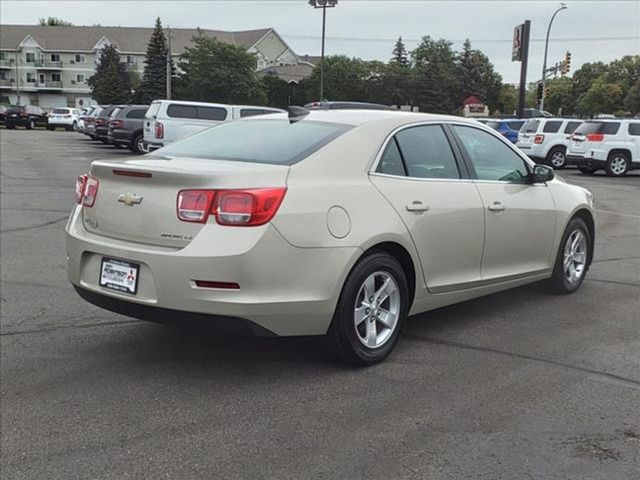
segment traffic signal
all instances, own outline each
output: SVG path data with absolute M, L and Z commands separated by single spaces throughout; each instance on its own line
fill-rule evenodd
M 548 97 L 549 93 L 549 86 L 545 86 L 543 93 L 544 98 L 546 99 Z
M 570 70 L 571 64 L 571 52 L 567 51 L 565 54 L 565 57 L 562 63 L 561 72 L 562 76 L 566 75 Z
M 543 86 L 542 82 L 538 82 L 537 87 L 536 97 L 538 101 L 540 101 L 543 95 Z

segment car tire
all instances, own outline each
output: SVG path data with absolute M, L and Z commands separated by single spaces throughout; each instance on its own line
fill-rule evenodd
M 625 176 L 629 168 L 630 160 L 627 154 L 622 152 L 612 152 L 608 158 L 605 166 L 605 170 L 608 176 L 616 177 Z
M 550 287 L 553 292 L 559 294 L 567 294 L 575 292 L 580 286 L 584 280 L 590 266 L 590 261 L 592 257 L 593 241 L 591 234 L 585 222 L 581 218 L 575 217 L 569 223 L 566 228 L 561 240 L 554 268 L 553 274 L 550 280 Z
M 565 149 L 561 147 L 553 147 L 549 152 L 546 158 L 547 165 L 551 166 L 554 170 L 564 169 L 566 165 L 566 160 Z
M 78 131 L 78 125 L 76 121 L 74 121 L 72 125 L 72 130 L 74 131 Z
M 134 153 L 141 153 L 139 154 L 145 153 L 144 151 L 143 140 L 143 135 L 144 134 L 140 133 L 136 135 L 135 135 L 131 142 L 130 141 L 129 149 Z
M 30 130 L 34 129 L 35 125 L 35 123 L 33 119 L 29 119 L 29 120 L 26 127 L 29 131 Z
M 585 175 L 589 175 L 589 176 L 594 174 L 596 170 L 589 166 L 583 165 L 578 165 L 577 167 L 580 172 Z
M 409 293 L 407 280 L 403 269 L 397 259 L 385 252 L 372 252 L 359 260 L 350 273 L 343 286 L 330 327 L 324 339 L 325 348 L 333 358 L 347 364 L 365 366 L 380 362 L 393 350 L 405 324 L 409 309 Z M 383 290 L 386 281 L 387 289 Z

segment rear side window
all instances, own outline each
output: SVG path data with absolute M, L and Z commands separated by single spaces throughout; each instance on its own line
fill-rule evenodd
M 260 109 L 254 109 L 244 108 L 240 110 L 240 117 L 242 118 L 252 116 L 261 115 L 265 114 L 276 113 L 276 112 L 268 110 Z
M 629 134 L 635 136 L 640 136 L 640 123 L 629 123 Z
M 147 112 L 147 108 L 142 108 L 138 109 L 133 109 L 126 113 L 126 118 L 128 118 L 141 119 L 145 117 L 145 113 Z
M 160 108 L 161 103 L 159 102 L 153 102 L 148 109 L 145 116 L 147 118 L 152 118 L 157 115 L 158 112 Z
M 419 178 L 436 178 L 459 179 L 460 175 L 451 147 L 441 126 L 437 125 L 428 125 L 408 128 L 397 133 L 396 138 L 408 176 Z
M 593 121 L 585 122 L 576 129 L 574 133 L 579 134 L 585 135 L 593 133 L 600 133 L 610 135 L 616 134 L 618 131 L 620 126 L 620 122 L 611 122 Z
M 223 108 L 216 107 L 212 107 L 196 106 L 197 114 L 197 118 L 200 119 L 220 121 L 224 121 L 227 116 L 227 110 Z
M 149 155 L 161 157 L 190 157 L 214 160 L 223 160 L 282 165 L 291 165 L 304 159 L 352 128 L 348 125 L 324 122 L 302 121 L 291 123 L 287 120 L 257 119 L 223 123 L 204 130 L 158 150 Z
M 527 133 L 536 133 L 540 124 L 540 120 L 535 119 L 531 119 L 526 122 L 522 127 L 520 132 Z
M 562 125 L 562 121 L 547 121 L 544 126 L 542 131 L 544 132 L 542 133 L 557 133 Z
M 573 122 L 568 122 L 566 127 L 565 128 L 564 133 L 566 134 L 570 134 L 574 132 L 577 128 L 577 127 L 581 125 L 582 122 L 575 121 Z
M 197 114 L 196 107 L 192 105 L 170 104 L 167 109 L 167 116 L 174 118 L 188 118 L 193 119 L 197 118 Z
M 519 131 L 523 125 L 525 123 L 523 122 L 518 121 L 514 122 L 507 122 L 506 125 L 512 130 Z
M 398 176 L 406 176 L 406 173 L 401 155 L 395 138 L 392 138 L 389 142 L 381 158 L 376 171 L 379 173 Z

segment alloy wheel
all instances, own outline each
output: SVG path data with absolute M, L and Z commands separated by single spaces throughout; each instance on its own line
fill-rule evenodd
M 586 236 L 582 230 L 576 229 L 571 232 L 567 239 L 564 250 L 563 267 L 564 275 L 567 281 L 573 285 L 579 282 L 585 271 L 587 260 L 587 254 L 588 244 Z
M 621 175 L 625 173 L 627 169 L 627 159 L 622 156 L 615 156 L 610 162 L 610 169 L 613 174 L 617 175 Z
M 369 275 L 362 284 L 357 295 L 354 310 L 354 325 L 358 339 L 362 344 L 369 348 L 378 348 L 385 344 L 392 336 L 397 327 L 401 309 L 401 295 L 395 279 L 388 272 L 378 271 Z
M 565 155 L 564 153 L 560 151 L 555 151 L 551 157 L 551 163 L 553 167 L 557 168 L 562 167 L 565 163 Z

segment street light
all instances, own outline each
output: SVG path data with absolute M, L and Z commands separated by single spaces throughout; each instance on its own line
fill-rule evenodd
M 320 101 L 324 101 L 324 67 L 325 45 L 326 17 L 326 9 L 337 6 L 338 0 L 309 0 L 308 2 L 314 9 L 323 9 L 322 26 L 322 43 L 321 50 L 320 73 Z
M 568 8 L 565 3 L 561 3 L 559 8 L 553 14 L 549 23 L 547 32 L 546 36 L 543 66 L 542 75 L 542 82 L 543 92 L 545 85 L 546 81 L 547 65 L 547 59 L 549 38 L 551 27 L 554 20 L 557 14 L 561 11 Z M 540 111 L 543 111 L 544 107 L 544 95 L 540 102 Z

